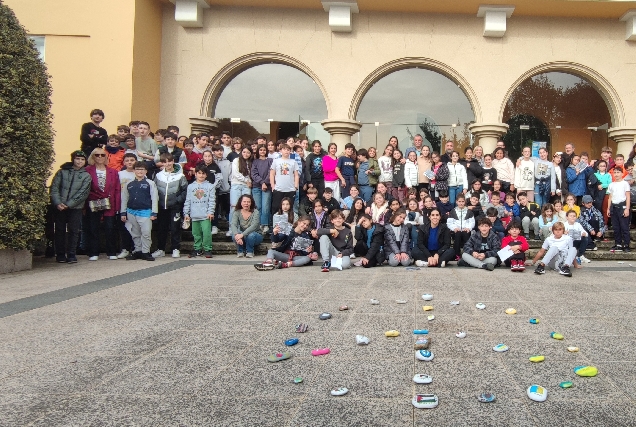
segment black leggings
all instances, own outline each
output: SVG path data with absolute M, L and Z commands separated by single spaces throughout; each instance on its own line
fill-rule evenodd
M 385 253 L 381 250 L 377 252 L 375 257 L 369 258 L 366 257 L 367 253 L 368 253 L 369 249 L 365 242 L 359 240 L 354 247 L 354 254 L 358 257 L 362 257 L 367 258 L 369 262 L 362 267 L 369 268 L 374 267 L 383 263 L 385 259 Z
M 460 232 L 452 232 L 453 239 L 454 243 L 453 246 L 456 255 L 459 255 L 465 244 L 469 240 L 470 236 L 470 232 L 462 231 L 458 231 Z
M 455 261 L 456 253 L 453 248 L 449 248 L 442 253 L 440 255 L 438 251 L 433 250 L 429 250 L 431 257 L 438 253 L 439 257 L 439 262 L 437 266 L 438 268 L 442 261 L 447 263 L 451 261 Z M 414 260 L 428 261 L 428 258 L 417 246 L 412 249 L 412 256 Z

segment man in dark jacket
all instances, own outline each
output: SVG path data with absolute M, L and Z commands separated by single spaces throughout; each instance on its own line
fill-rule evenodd
M 57 263 L 77 263 L 76 250 L 81 224 L 83 206 L 88 196 L 91 184 L 91 177 L 84 169 L 87 159 L 85 153 L 78 150 L 71 154 L 72 162 L 65 163 L 55 175 L 50 188 L 51 201 L 54 208 L 55 236 L 55 249 Z
M 501 241 L 496 233 L 492 230 L 491 221 L 487 218 L 481 218 L 478 223 L 479 231 L 472 231 L 471 236 L 464 246 L 462 257 L 457 266 L 464 266 L 490 270 L 491 272 L 500 262 L 496 253 L 501 249 Z
M 384 238 L 384 227 L 379 224 L 374 224 L 370 215 L 364 213 L 358 222 L 358 224 L 355 228 L 355 234 L 356 244 L 354 248 L 355 255 L 360 258 L 354 265 L 360 267 L 369 268 L 380 265 L 385 261 L 385 255 L 383 250 Z

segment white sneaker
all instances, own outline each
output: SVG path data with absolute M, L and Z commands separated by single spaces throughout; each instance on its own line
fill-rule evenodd
M 122 259 L 126 258 L 129 254 L 129 251 L 125 249 L 121 249 L 123 250 L 115 257 L 118 259 Z
M 246 257 L 248 258 L 252 258 L 254 257 L 254 253 L 252 253 L 248 252 L 247 254 L 246 252 Z
M 356 256 L 353 254 L 351 254 L 350 257 L 351 260 L 356 259 Z
M 590 260 L 583 255 L 580 258 L 582 262 L 589 263 L 592 261 Z
M 108 259 L 111 260 L 116 260 L 119 258 L 116 256 L 108 256 Z
M 239 252 L 238 254 L 237 252 L 237 258 L 241 258 L 244 257 L 244 253 L 243 252 Z
M 268 233 L 269 231 L 269 227 L 267 226 L 263 226 L 262 228 L 262 232 L 264 233 Z
M 165 251 L 161 250 L 156 250 L 156 251 L 152 253 L 152 257 L 155 258 L 164 257 L 165 255 Z
M 230 237 L 232 236 L 231 231 L 228 230 L 226 233 L 226 237 Z
M 217 227 L 215 226 L 213 226 L 211 230 L 211 234 L 214 235 L 218 234 L 219 231 Z
M 415 260 L 415 265 L 419 267 L 428 267 L 428 263 L 424 261 L 418 260 L 416 262 Z
M 175 258 L 180 258 L 180 251 L 178 249 L 174 249 L 172 252 L 172 257 Z
M 446 264 L 446 261 L 442 261 L 440 264 L 440 268 L 445 268 Z
M 90 261 L 96 261 L 100 258 L 97 256 L 92 256 L 87 259 Z

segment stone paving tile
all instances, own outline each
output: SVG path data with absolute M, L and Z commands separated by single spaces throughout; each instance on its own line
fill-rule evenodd
M 32 425 L 283 425 L 290 426 L 345 425 L 572 425 L 577 424 L 632 425 L 636 414 L 633 408 L 636 378 L 632 368 L 636 341 L 636 288 L 632 272 L 596 272 L 586 267 L 569 279 L 550 272 L 543 276 L 515 274 L 500 268 L 492 273 L 457 267 L 408 271 L 402 268 L 358 269 L 324 274 L 316 267 L 261 273 L 229 256 L 214 258 L 229 264 L 193 264 L 177 260 L 183 268 L 146 277 L 138 275 L 132 281 L 94 293 L 0 319 L 0 426 Z M 114 264 L 106 262 L 78 264 L 71 282 L 54 263 L 35 268 L 40 285 L 24 273 L 0 278 L 0 299 L 46 292 L 49 286 L 73 286 L 79 277 L 109 278 Z M 429 329 L 434 361 L 425 363 L 414 358 L 412 329 Z M 414 392 L 435 392 L 440 398 L 440 406 L 433 410 L 415 410 L 409 402 Z M 549 401 L 539 404 L 527 399 L 525 389 L 534 382 L 549 387 Z M 571 370 L 580 363 L 597 365 L 600 374 L 594 378 L 578 378 Z M 292 359 L 277 363 L 266 363 L 266 356 L 281 350 L 291 351 Z M 495 404 L 479 404 L 474 395 L 487 389 L 499 397 Z M 431 385 L 415 385 L 412 380 L 414 373 L 427 373 L 435 377 Z M 346 397 L 331 397 L 328 390 L 341 384 L 352 390 Z M 355 334 L 364 334 L 372 340 L 368 346 L 356 346 Z M 497 354 L 491 348 L 501 341 L 510 346 L 510 352 Z M 312 357 L 312 348 L 330 347 L 330 355 Z M 527 358 L 535 354 L 545 354 L 547 361 L 534 365 Z M 296 334 L 295 324 L 309 323 L 309 333 Z M 563 342 L 549 338 L 552 329 L 565 334 Z M 573 380 L 573 389 L 560 390 L 559 381 Z M 400 329 L 399 338 L 384 337 L 387 329 Z M 293 336 L 301 343 L 289 348 L 282 343 Z M 333 319 L 318 321 L 320 312 L 332 312 Z M 171 267 L 171 259 L 161 259 L 153 265 Z M 511 316 L 504 313 L 506 307 L 516 307 L 518 314 Z M 459 329 L 469 333 L 464 340 L 453 336 Z M 435 294 L 432 302 L 422 301 L 422 293 Z M 579 353 L 567 353 L 567 345 L 579 346 Z M 475 302 L 486 302 L 487 310 L 476 310 Z M 295 375 L 304 377 L 303 384 L 292 384 Z M 434 305 L 433 312 L 422 312 L 422 305 Z M 528 323 L 530 317 L 541 318 L 538 326 Z M 370 305 L 369 298 L 379 298 L 381 305 Z M 342 303 L 350 307 L 349 311 L 337 311 Z M 396 304 L 395 299 L 408 299 L 407 304 Z M 31 287 L 20 290 L 20 284 L 29 282 Z M 451 300 L 460 300 L 460 306 L 449 305 Z

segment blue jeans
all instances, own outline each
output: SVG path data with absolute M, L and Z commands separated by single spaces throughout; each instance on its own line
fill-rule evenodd
M 243 184 L 232 184 L 230 190 L 230 208 L 229 210 L 228 221 L 231 221 L 232 215 L 235 209 L 235 206 L 239 199 L 241 195 L 248 195 L 251 193 L 250 189 L 247 185 Z
M 359 189 L 360 193 L 359 197 L 362 198 L 367 206 L 371 201 L 371 200 L 373 193 L 373 187 L 372 187 L 368 185 L 359 185 Z
M 581 238 L 582 239 L 573 241 L 573 245 L 577 250 L 577 257 L 581 257 L 585 252 L 587 248 L 589 239 L 589 236 L 581 236 Z
M 451 204 L 455 205 L 456 197 L 459 194 L 463 192 L 463 185 L 458 185 L 460 186 L 453 186 L 448 188 L 449 200 Z
M 254 248 L 258 245 L 263 242 L 263 236 L 259 233 L 253 232 L 248 235 L 243 237 L 243 245 L 239 245 L 235 240 L 235 236 L 232 236 L 232 239 L 235 243 L 237 247 L 237 253 L 254 253 Z
M 549 179 L 542 181 L 536 181 L 534 191 L 534 200 L 541 208 L 545 204 L 549 202 L 551 195 L 551 184 Z
M 260 214 L 260 223 L 263 227 L 269 225 L 269 221 L 271 220 L 271 200 L 272 192 L 269 188 L 267 191 L 263 191 L 261 186 L 252 188 L 252 195 L 255 199 L 256 207 Z

